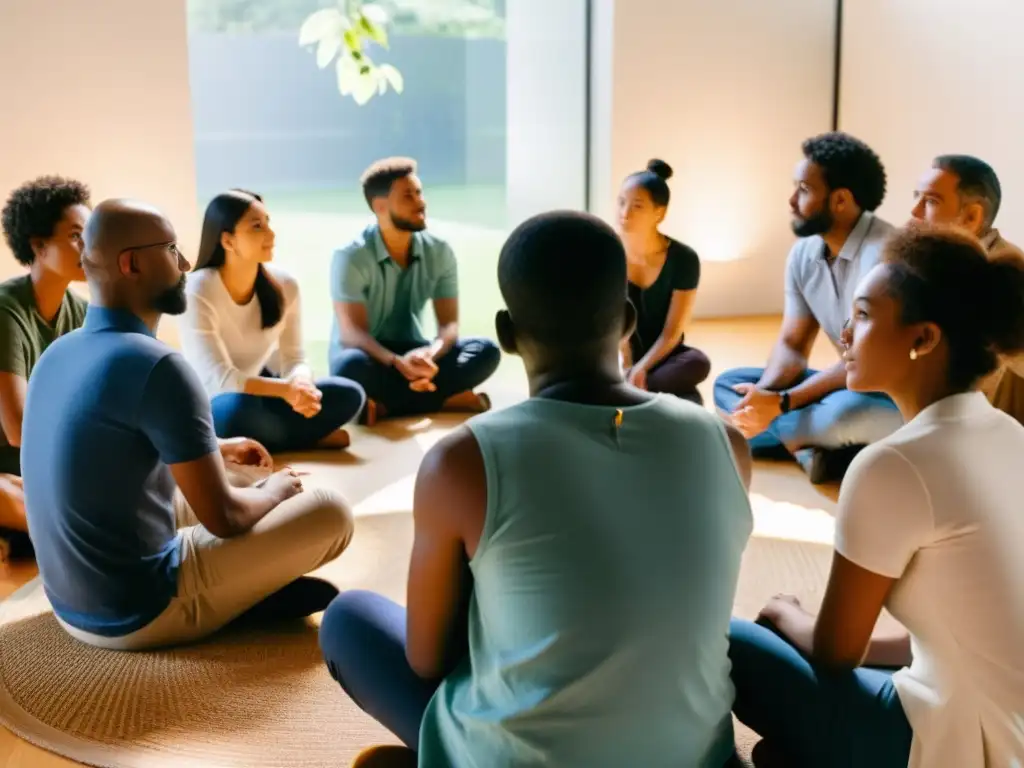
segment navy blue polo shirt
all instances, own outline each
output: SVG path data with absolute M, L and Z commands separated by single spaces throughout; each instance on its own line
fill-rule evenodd
M 136 314 L 91 305 L 82 328 L 57 339 L 41 356 L 29 383 L 22 430 L 22 466 L 28 524 L 45 590 L 58 616 L 73 627 L 102 636 L 123 636 L 144 627 L 165 609 L 176 592 L 180 547 L 173 506 L 175 484 L 168 465 L 191 461 L 218 450 L 209 401 L 196 375 L 182 356 L 158 340 Z

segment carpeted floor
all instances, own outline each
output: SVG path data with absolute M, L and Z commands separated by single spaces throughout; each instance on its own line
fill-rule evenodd
M 191 648 L 159 653 L 117 654 L 86 647 L 69 639 L 54 621 L 38 582 L 33 580 L 0 608 L 0 719 L 25 740 L 85 763 L 106 766 L 189 766 L 334 768 L 347 765 L 364 745 L 392 742 L 392 737 L 363 714 L 338 689 L 321 664 L 313 621 L 259 633 L 227 632 Z M 403 602 L 411 537 L 410 503 L 415 469 L 423 452 L 459 421 L 456 417 L 398 423 L 359 436 L 355 449 L 345 455 L 294 457 L 292 464 L 311 473 L 306 482 L 345 488 L 357 510 L 357 530 L 350 551 L 318 573 L 343 588 L 370 588 Z M 777 591 L 793 592 L 814 605 L 827 572 L 832 520 L 823 507 L 829 503 L 793 471 L 780 467 L 773 472 L 759 472 L 753 500 L 757 522 L 755 537 L 745 556 L 736 608 L 739 615 L 750 617 Z M 780 491 L 791 499 L 798 488 L 819 508 L 772 500 Z M 748 755 L 755 737 L 741 727 L 737 733 L 742 752 Z M 373 474 L 363 469 L 373 461 Z
M 0 768 L 65 768 L 81 763 L 116 767 L 328 768 L 345 768 L 363 747 L 395 740 L 361 712 L 340 692 L 323 667 L 317 646 L 315 620 L 256 634 L 225 633 L 190 648 L 151 654 L 114 654 L 80 646 L 59 631 L 37 582 L 31 582 L 0 607 L 0 720 L 23 739 L 0 729 Z M 340 488 L 357 510 L 357 530 L 350 550 L 319 573 L 341 587 L 373 589 L 403 602 L 412 530 L 410 512 L 414 474 L 425 451 L 461 420 L 453 416 L 384 424 L 372 430 L 355 429 L 351 451 L 291 457 L 291 464 L 311 473 L 306 483 Z M 756 522 L 754 537 L 745 556 L 736 603 L 737 615 L 751 617 L 777 592 L 794 592 L 812 608 L 818 603 L 829 563 L 834 489 L 815 489 L 791 463 L 759 463 L 751 493 Z M 701 325 L 698 341 L 723 369 L 764 355 L 777 330 L 777 320 Z M 32 568 L 21 566 L 0 576 L 0 595 L 34 576 Z M 745 757 L 757 737 L 740 727 L 736 736 Z M 517 397 L 492 391 L 496 405 L 506 404 Z M 828 356 L 819 351 L 811 364 L 828 364 Z

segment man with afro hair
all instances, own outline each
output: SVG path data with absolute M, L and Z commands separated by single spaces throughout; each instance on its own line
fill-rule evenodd
M 41 355 L 55 339 L 81 326 L 84 321 L 87 301 L 69 290 L 70 283 L 85 280 L 81 264 L 84 228 L 90 212 L 90 191 L 82 182 L 57 176 L 42 176 L 26 183 L 11 192 L 0 214 L 5 239 L 16 261 L 27 269 L 28 273 L 0 283 L 0 536 L 9 540 L 14 551 L 28 543 L 23 537 L 8 532 L 27 532 L 21 482 L 20 449 L 23 411 L 28 380 Z
M 714 384 L 715 405 L 748 439 L 755 454 L 792 453 L 815 484 L 840 479 L 852 457 L 860 448 L 893 432 L 903 423 L 896 407 L 885 395 L 848 391 L 840 337 L 851 311 L 853 292 L 861 276 L 867 274 L 879 260 L 884 243 L 894 228 L 874 214 L 886 195 L 886 172 L 877 154 L 862 141 L 838 131 L 805 140 L 794 178 L 795 189 L 789 200 L 793 232 L 799 237 L 788 257 L 785 280 L 785 306 L 781 332 L 765 368 L 740 368 L 724 372 Z M 824 331 L 841 359 L 824 371 L 809 370 L 808 358 L 819 330 Z

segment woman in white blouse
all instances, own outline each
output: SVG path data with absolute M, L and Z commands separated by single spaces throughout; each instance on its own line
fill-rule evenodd
M 848 387 L 853 391 L 884 392 L 899 406 L 906 423 L 899 431 L 860 452 L 847 473 L 840 492 L 832 569 L 820 613 L 813 617 L 792 597 L 778 596 L 762 611 L 759 624 L 735 621 L 730 633 L 736 715 L 766 739 L 763 743 L 787 765 L 937 768 L 999 768 L 1024 765 L 1024 514 L 1020 486 L 1024 478 L 1024 427 L 992 406 L 976 388 L 979 380 L 997 367 L 997 356 L 1024 350 L 1024 265 L 1013 257 L 989 261 L 981 244 L 966 234 L 914 226 L 894 236 L 881 262 L 860 283 L 844 340 Z M 883 605 L 906 628 L 905 632 L 881 634 L 874 629 Z
M 211 397 L 216 434 L 222 438 L 244 436 L 260 441 L 272 453 L 324 447 L 348 447 L 349 437 L 344 426 L 359 414 L 366 396 L 359 384 L 337 376 L 314 380 L 303 349 L 299 289 L 295 278 L 279 267 L 271 267 L 275 237 L 261 196 L 240 189 L 215 196 L 206 209 L 197 264 L 188 278 L 188 307 L 182 322 L 183 351 Z

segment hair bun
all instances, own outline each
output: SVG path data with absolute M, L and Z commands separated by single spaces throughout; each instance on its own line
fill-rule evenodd
M 1024 350 L 1024 254 L 1012 251 L 993 254 L 990 261 L 986 263 L 979 296 L 984 297 L 979 306 L 979 315 L 985 335 L 995 350 L 1003 354 L 1014 354 Z
M 672 177 L 673 173 L 672 167 L 664 161 L 659 159 L 650 159 L 647 164 L 646 169 L 666 181 Z

